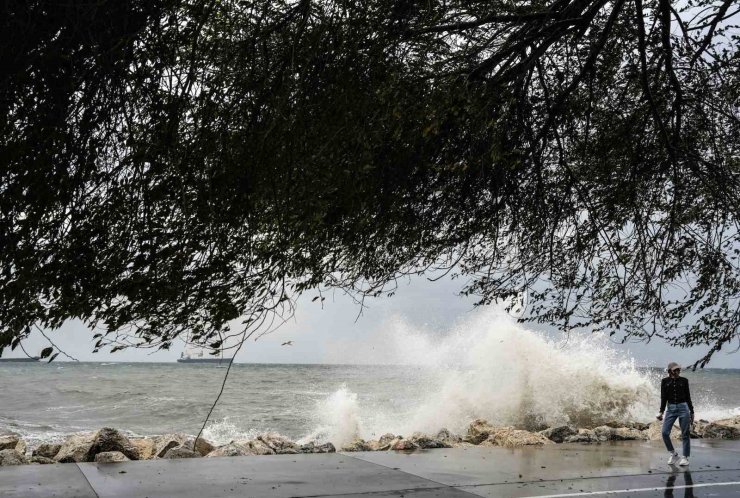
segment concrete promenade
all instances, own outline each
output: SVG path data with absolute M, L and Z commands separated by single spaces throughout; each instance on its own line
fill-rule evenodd
M 665 449 L 656 442 L 621 442 L 586 445 L 563 444 L 514 449 L 477 447 L 418 451 L 413 453 L 379 452 L 141 461 L 112 464 L 78 464 L 32 465 L 0 468 L 0 496 L 5 497 L 209 497 L 319 497 L 350 498 L 406 497 L 413 498 L 446 497 L 570 497 L 587 496 L 704 498 L 709 497 L 740 497 L 740 441 L 693 440 L 691 465 L 688 469 L 667 467 Z

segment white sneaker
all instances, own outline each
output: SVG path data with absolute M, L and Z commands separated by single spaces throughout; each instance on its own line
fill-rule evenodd
M 670 454 L 670 456 L 667 463 L 669 464 L 667 465 L 674 465 L 679 461 L 679 457 L 677 453 L 673 452 L 675 453 Z
M 689 461 L 687 457 L 683 456 L 682 456 L 678 462 L 678 465 L 681 466 L 687 466 L 689 465 Z

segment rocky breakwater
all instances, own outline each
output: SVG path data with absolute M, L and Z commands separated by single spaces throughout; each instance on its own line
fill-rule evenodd
M 138 460 L 192 458 L 230 456 L 261 455 L 335 452 L 335 447 L 330 443 L 316 443 L 298 444 L 278 434 L 266 433 L 253 440 L 232 441 L 227 444 L 218 446 L 202 438 L 196 439 L 186 434 L 176 433 L 152 437 L 130 438 L 120 431 L 112 428 L 103 428 L 95 432 L 75 434 L 67 437 L 62 443 L 44 443 L 29 451 L 25 442 L 15 434 L 0 436 L 0 466 L 28 464 L 44 464 L 89 462 L 106 463 Z
M 320 453 L 336 452 L 334 444 L 317 442 L 299 443 L 274 432 L 265 433 L 253 439 L 235 440 L 223 445 L 216 445 L 202 438 L 196 441 L 194 437 L 180 433 L 166 434 L 161 436 L 129 438 L 122 432 L 112 428 L 103 428 L 95 432 L 70 435 L 63 443 L 44 443 L 32 449 L 17 434 L 0 435 L 0 466 L 31 464 L 47 464 L 77 462 L 96 462 L 101 464 L 134 460 L 164 459 Z M 415 433 L 408 437 L 389 433 L 371 441 L 357 438 L 341 447 L 340 451 L 350 452 L 363 451 L 411 451 L 428 449 L 476 446 L 490 446 L 510 448 L 568 443 L 598 444 L 609 441 L 632 440 L 661 440 L 661 422 L 624 424 L 611 423 L 595 427 L 577 427 L 566 425 L 531 431 L 509 426 L 495 426 L 482 419 L 477 419 L 470 424 L 465 434 L 455 434 L 443 428 L 434 435 Z M 700 420 L 695 423 L 691 434 L 692 438 L 740 439 L 740 416 L 711 422 Z M 680 439 L 679 428 L 674 427 L 671 438 Z

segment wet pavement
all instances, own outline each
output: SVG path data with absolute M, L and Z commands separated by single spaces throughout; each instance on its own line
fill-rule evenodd
M 563 444 L 514 449 L 478 447 L 416 451 L 412 453 L 392 452 L 374 452 L 145 461 L 110 464 L 84 463 L 80 464 L 34 465 L 0 468 L 0 496 L 25 497 L 49 496 L 66 497 L 321 497 L 404 497 L 415 498 L 442 497 L 539 497 L 614 496 L 695 498 L 718 497 L 740 497 L 740 441 L 693 440 L 691 464 L 688 468 L 669 467 L 665 462 L 668 453 L 658 442 L 620 442 L 586 445 Z

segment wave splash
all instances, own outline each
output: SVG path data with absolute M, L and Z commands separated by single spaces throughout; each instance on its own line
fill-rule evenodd
M 367 351 L 381 351 L 385 360 L 398 364 L 415 365 L 431 370 L 422 395 L 396 413 L 376 413 L 378 407 L 362 406 L 361 398 L 343 387 L 318 404 L 315 417 L 319 428 L 312 435 L 323 436 L 338 446 L 358 436 L 367 438 L 390 431 L 410 435 L 413 431 L 434 432 L 443 427 L 461 433 L 473 419 L 484 418 L 496 425 L 508 425 L 531 430 L 568 423 L 580 427 L 593 427 L 608 422 L 648 421 L 653 418 L 659 394 L 649 373 L 638 371 L 633 359 L 609 347 L 604 337 L 595 334 L 570 337 L 566 340 L 554 341 L 517 323 L 502 310 L 488 309 L 461 323 L 442 338 L 417 329 L 402 321 L 397 321 L 375 338 L 376 348 L 368 344 L 352 347 L 368 360 Z

